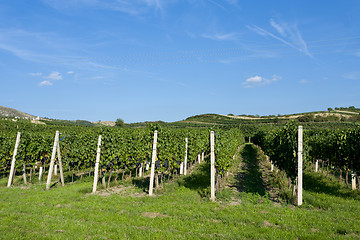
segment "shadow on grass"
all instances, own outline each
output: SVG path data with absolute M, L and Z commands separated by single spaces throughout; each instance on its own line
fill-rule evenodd
M 259 160 L 257 157 L 257 152 L 253 145 L 248 144 L 244 146 L 241 152 L 242 160 L 244 164 L 243 170 L 235 175 L 235 186 L 231 187 L 236 187 L 239 192 L 245 192 L 258 194 L 263 197 L 266 193 L 265 185 L 262 178 L 262 174 L 259 165 Z
M 148 177 L 144 178 L 133 178 L 132 180 L 132 184 L 138 188 L 144 191 L 144 192 L 148 192 L 148 190 L 150 182 L 150 178 Z
M 178 179 L 177 181 L 179 185 L 179 186 L 183 186 L 192 190 L 193 190 L 197 191 L 200 195 L 202 197 L 206 197 L 210 196 L 210 162 L 206 162 L 202 164 L 197 166 L 196 168 L 191 174 Z
M 64 181 L 65 183 L 78 182 L 76 181 L 80 180 L 80 176 L 78 176 L 74 174 L 74 176 L 71 175 L 73 174 L 68 174 L 64 176 Z
M 350 198 L 358 200 L 360 200 L 360 195 L 357 191 L 353 191 L 349 188 L 344 187 L 344 186 L 339 184 L 336 180 L 333 182 L 329 179 L 319 173 L 309 172 L 304 172 L 303 182 L 304 190 L 312 192 L 320 193 L 324 193 L 339 197 L 345 198 Z

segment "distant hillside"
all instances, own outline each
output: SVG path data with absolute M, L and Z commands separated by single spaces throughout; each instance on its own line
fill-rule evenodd
M 97 122 L 91 122 L 96 125 L 96 124 L 106 126 L 114 127 L 116 125 L 114 121 L 101 121 Z
M 78 120 L 74 121 L 68 120 L 60 120 L 56 119 L 42 118 L 38 117 L 10 108 L 2 106 L 0 106 L 0 118 L 4 118 L 15 119 L 17 118 L 22 119 L 27 119 L 36 124 L 58 125 L 61 126 L 80 126 L 78 125 L 85 126 L 96 126 L 96 125 L 88 121 L 84 120 Z
M 123 127 L 145 127 L 150 124 L 155 124 L 160 126 L 176 128 L 184 128 L 193 127 L 197 128 L 202 127 L 206 128 L 214 126 L 225 128 L 240 127 L 241 124 L 250 124 L 283 123 L 291 119 L 300 122 L 351 122 L 360 122 L 360 109 L 353 106 L 349 107 L 342 107 L 328 108 L 327 111 L 321 111 L 283 115 L 271 115 L 267 116 L 251 115 L 244 115 L 246 114 L 238 115 L 230 114 L 226 115 L 218 114 L 202 114 L 186 118 L 185 120 L 167 123 L 162 121 L 146 122 L 142 122 L 127 124 Z M 106 126 L 115 127 L 115 121 L 107 121 L 91 122 L 84 120 L 78 120 L 74 121 L 70 120 L 64 120 L 43 118 L 37 119 L 41 121 L 33 120 L 38 118 L 37 117 L 11 108 L 0 106 L 0 117 L 7 118 L 17 118 L 30 119 L 33 123 L 66 126 L 86 126 L 91 127 L 98 126 L 96 127 Z
M 22 112 L 14 109 L 2 106 L 0 106 L 0 117 L 17 118 L 32 119 L 36 119 L 36 117 L 32 115 L 25 113 Z
M 345 108 L 342 107 L 333 109 L 329 107 L 327 111 L 322 111 L 303 113 L 284 115 L 279 115 L 277 116 L 273 115 L 267 116 L 241 115 L 235 116 L 232 114 L 225 115 L 217 114 L 203 114 L 189 117 L 182 121 L 175 123 L 179 125 L 184 124 L 207 125 L 218 125 L 227 126 L 231 125 L 234 126 L 238 125 L 242 123 L 279 123 L 287 121 L 292 119 L 299 122 L 360 122 L 360 109 L 353 107 Z

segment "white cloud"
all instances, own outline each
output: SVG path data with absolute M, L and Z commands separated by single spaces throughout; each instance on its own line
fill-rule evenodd
M 61 80 L 62 78 L 61 74 L 60 73 L 55 71 L 55 72 L 50 73 L 46 78 L 52 80 Z
M 309 81 L 305 79 L 301 79 L 300 82 L 302 84 L 308 83 Z
M 72 71 L 68 71 L 67 74 L 74 74 L 76 72 Z
M 55 83 L 53 82 L 59 80 L 63 79 L 63 78 L 59 72 L 55 71 L 53 72 L 46 76 L 45 75 L 44 77 L 42 73 L 31 73 L 28 75 L 39 77 L 46 80 L 44 80 L 39 83 L 39 86 L 51 86 Z
M 270 78 L 272 79 L 265 78 L 258 75 L 251 77 L 247 79 L 242 83 L 245 88 L 250 88 L 257 87 L 269 84 L 271 83 L 282 79 L 282 77 L 275 74 Z
M 263 79 L 265 78 L 258 76 L 253 76 L 255 77 L 251 77 L 246 80 L 246 83 L 251 83 L 249 84 L 256 83 L 260 83 L 265 80 Z
M 53 84 L 53 83 L 47 80 L 41 82 L 40 81 L 39 86 L 52 86 Z

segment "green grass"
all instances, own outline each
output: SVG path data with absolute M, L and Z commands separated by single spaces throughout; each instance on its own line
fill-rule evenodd
M 126 192 L 104 196 L 88 194 L 92 191 L 92 178 L 86 177 L 71 184 L 67 183 L 65 187 L 57 187 L 47 191 L 44 184 L 33 184 L 28 188 L 18 184 L 11 188 L 6 188 L 7 179 L 0 179 L 0 239 L 360 239 L 360 195 L 358 191 L 352 191 L 325 178 L 319 173 L 304 172 L 304 205 L 298 208 L 288 204 L 276 205 L 269 200 L 262 184 L 260 169 L 256 168 L 258 159 L 256 150 L 250 145 L 246 145 L 241 152 L 243 163 L 247 163 L 248 168 L 244 169 L 240 180 L 242 191 L 226 189 L 218 195 L 217 203 L 208 200 L 209 187 L 208 174 L 209 166 L 205 164 L 200 165 L 188 176 L 180 177 L 169 183 L 153 197 L 144 196 L 136 197 L 136 193 L 144 193 L 139 180 L 134 180 Z

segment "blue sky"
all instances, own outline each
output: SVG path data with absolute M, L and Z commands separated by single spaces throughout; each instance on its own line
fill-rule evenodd
M 204 113 L 273 115 L 321 110 L 325 110 L 329 107 L 360 106 L 360 0 L 277 1 L 203 0 L 1 0 L 0 5 L 0 60 L 1 84 L 0 105 L 14 108 L 35 115 L 59 119 L 99 121 L 114 120 L 121 118 L 127 123 L 152 120 L 175 121 L 191 116 Z

